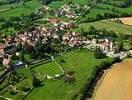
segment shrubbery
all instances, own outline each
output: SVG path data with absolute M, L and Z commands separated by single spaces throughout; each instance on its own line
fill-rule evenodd
M 94 52 L 94 54 L 97 59 L 102 58 L 106 58 L 106 55 L 102 52 L 100 48 L 96 48 Z
M 65 73 L 64 78 L 64 82 L 67 83 L 69 83 L 70 84 L 75 82 L 76 80 L 75 76 L 74 75 L 75 72 L 73 71 L 68 71 L 66 72 Z

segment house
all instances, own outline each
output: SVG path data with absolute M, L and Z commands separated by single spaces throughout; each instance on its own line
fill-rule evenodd
M 4 55 L 2 63 L 4 63 L 2 64 L 8 68 L 11 62 L 11 60 L 10 56 L 6 54 L 7 55 Z
M 4 51 L 5 45 L 1 44 L 0 45 L 0 64 L 2 64 L 3 58 L 4 54 L 5 55 Z
M 4 51 L 5 45 L 4 44 L 0 44 L 0 56 L 3 56 L 4 55 Z
M 4 48 L 5 55 L 6 54 L 12 54 L 16 52 L 16 46 L 14 45 L 10 45 Z
M 58 19 L 48 19 L 48 22 L 51 23 L 57 23 L 61 21 Z

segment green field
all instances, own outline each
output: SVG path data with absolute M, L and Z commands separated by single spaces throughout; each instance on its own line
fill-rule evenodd
M 75 83 L 69 84 L 64 83 L 64 79 L 63 78 L 59 80 L 46 80 L 44 81 L 44 85 L 40 87 L 34 88 L 32 92 L 26 97 L 26 100 L 37 100 L 39 97 L 39 100 L 54 100 L 54 99 L 58 100 L 62 100 L 63 97 L 63 100 L 70 100 L 77 94 L 78 94 L 78 98 L 83 95 L 81 91 L 88 82 L 90 82 L 91 77 L 94 77 L 92 73 L 93 73 L 95 65 L 99 65 L 102 61 L 108 61 L 112 60 L 110 58 L 102 59 L 96 59 L 94 56 L 93 52 L 84 50 L 83 51 L 77 50 L 63 54 L 62 56 L 56 58 L 56 60 L 65 70 L 66 71 L 73 71 L 75 72 L 74 75 L 76 79 Z M 41 74 L 55 75 L 62 72 L 60 70 L 54 62 L 50 62 L 39 66 L 37 66 L 32 69 L 38 70 L 36 71 L 43 73 Z M 25 68 L 24 68 L 17 71 L 18 73 L 23 75 L 27 78 L 15 85 L 19 90 L 25 83 L 28 83 L 28 85 L 32 85 L 32 78 L 31 74 L 29 70 Z M 13 99 L 16 100 L 20 99 L 21 97 L 20 93 L 19 93 L 15 95 L 10 95 L 10 94 L 8 91 L 2 95 Z M 60 58 L 61 60 L 63 58 L 65 61 L 65 63 L 60 62 Z
M 54 8 L 58 8 L 62 6 L 63 5 L 68 3 L 68 0 L 63 0 L 61 1 L 53 1 L 47 6 Z M 88 1 L 86 0 L 72 0 L 73 3 L 81 4 L 82 5 L 87 4 Z
M 118 23 L 111 21 L 106 20 L 103 20 L 99 21 L 87 23 L 84 23 L 79 26 L 85 30 L 83 31 L 88 31 L 88 28 L 91 26 L 93 26 L 98 29 L 105 29 L 111 31 L 116 31 L 114 32 L 125 34 L 132 35 L 132 26 L 130 26 Z
M 125 8 L 116 7 L 112 5 L 104 4 L 98 3 L 95 8 L 98 7 L 100 7 L 107 10 L 111 10 L 111 12 L 114 8 L 116 12 L 117 11 L 120 13 L 126 13 L 131 14 L 132 12 L 131 8 L 132 10 L 132 6 Z
M 50 80 L 45 81 L 45 85 L 44 86 L 39 88 L 35 88 L 27 97 L 26 100 L 36 100 L 39 96 L 39 100 L 54 100 L 54 99 L 58 100 L 62 100 L 63 97 L 63 100 L 71 100 L 74 95 L 76 94 L 83 95 L 79 93 L 83 88 L 87 82 L 92 76 L 93 67 L 96 65 L 97 65 L 103 61 L 104 61 L 104 59 L 100 60 L 101 59 L 95 59 L 93 52 L 81 51 L 73 51 L 68 53 L 67 53 L 63 55 L 63 58 L 66 62 L 60 65 L 64 68 L 64 69 L 68 71 L 70 70 L 75 71 L 76 82 L 72 84 L 65 84 L 63 79 L 56 81 L 48 81 Z M 59 62 L 59 58 L 57 58 L 58 64 Z
M 105 13 L 114 14 L 121 16 L 124 15 L 122 16 L 127 16 L 127 14 L 132 14 L 132 9 L 131 11 L 132 7 L 123 8 L 115 7 L 111 5 L 98 3 L 97 5 L 90 10 L 90 12 L 88 12 L 85 16 L 85 18 L 90 18 L 88 17 L 96 18 L 97 15 L 104 15 Z
M 37 8 L 43 6 L 36 0 L 31 0 L 33 1 L 29 1 L 24 4 L 26 5 L 21 4 L 23 3 L 21 2 L 17 4 L 13 4 L 0 6 L 0 16 L 2 16 L 6 18 L 8 18 L 12 16 L 21 16 L 22 14 L 27 15 L 28 15 L 32 12 Z

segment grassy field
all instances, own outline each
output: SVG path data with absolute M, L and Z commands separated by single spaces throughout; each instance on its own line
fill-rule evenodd
M 125 34 L 132 35 L 132 26 L 130 26 L 118 23 L 112 21 L 104 20 L 100 20 L 102 21 L 98 21 L 89 23 L 84 23 L 79 26 L 84 29 L 86 31 L 88 31 L 88 28 L 91 26 L 93 26 L 98 29 L 105 29 L 111 31 L 113 31 Z
M 131 8 L 132 10 L 132 6 L 125 8 L 116 7 L 112 5 L 104 4 L 99 3 L 99 5 L 98 3 L 96 7 L 100 7 L 104 9 L 109 9 L 110 10 L 114 9 L 119 12 L 122 13 L 126 13 L 131 14 L 132 12 Z
M 86 17 L 91 17 L 95 18 L 96 16 L 100 14 L 101 15 L 103 15 L 105 13 L 115 14 L 120 15 L 124 14 L 125 17 L 125 14 L 123 13 L 132 14 L 132 9 L 131 11 L 132 7 L 124 8 L 115 7 L 111 5 L 98 3 L 96 6 L 91 9 L 89 13 L 86 14 Z
M 51 63 L 48 63 L 38 66 L 34 68 L 32 68 L 38 72 L 42 73 L 43 75 L 47 74 L 45 75 L 50 75 L 53 76 L 51 75 L 55 76 L 56 74 L 60 74 L 61 72 L 61 71 L 57 65 L 53 62 L 49 62 Z M 18 81 L 16 85 L 13 86 L 17 87 L 21 92 L 22 90 L 22 88 L 25 84 L 32 87 L 32 75 L 29 69 L 25 68 L 21 68 L 23 69 L 18 69 L 17 72 L 20 76 L 24 77 L 24 80 L 23 80 L 19 82 Z M 18 93 L 15 95 L 11 95 L 9 91 L 6 92 L 2 94 L 0 92 L 0 94 L 9 98 L 12 98 L 14 100 L 18 100 L 22 99 L 22 92 Z M 8 82 L 7 79 L 1 84 L 2 87 L 6 86 L 7 82 Z
M 21 14 L 28 15 L 32 12 L 37 8 L 41 6 L 42 6 L 37 0 L 33 0 L 28 2 L 27 3 L 26 1 L 25 6 L 21 3 L 23 2 L 21 2 L 17 4 L 13 4 L 0 6 L 0 16 L 2 16 L 6 18 L 8 18 L 12 16 L 21 16 Z
M 54 99 L 58 100 L 62 100 L 63 97 L 63 100 L 71 100 L 74 95 L 76 94 L 83 95 L 79 93 L 83 87 L 84 87 L 86 83 L 92 76 L 93 67 L 96 65 L 107 59 L 101 59 L 103 60 L 97 59 L 94 58 L 93 52 L 81 51 L 73 51 L 63 55 L 63 58 L 66 62 L 60 65 L 66 70 L 69 71 L 75 71 L 76 82 L 72 84 L 65 84 L 63 79 L 56 81 L 51 81 L 47 80 L 45 81 L 45 85 L 42 87 L 36 88 L 27 96 L 26 100 L 36 100 L 39 96 L 39 100 L 54 100 Z M 55 59 L 57 60 L 59 64 L 59 58 Z
M 63 0 L 61 1 L 53 1 L 47 6 L 54 8 L 58 8 L 62 6 L 63 5 L 68 3 L 68 0 Z M 73 3 L 81 4 L 82 5 L 87 3 L 89 1 L 85 0 L 72 0 Z
M 77 94 L 80 96 L 83 95 L 79 92 L 83 89 L 87 82 L 90 82 L 89 78 L 93 77 L 92 73 L 94 69 L 95 65 L 97 65 L 106 60 L 108 61 L 112 60 L 110 58 L 102 59 L 96 59 L 94 56 L 93 52 L 89 51 L 82 51 L 76 50 L 78 51 L 72 51 L 62 55 L 62 56 L 56 58 L 56 61 L 67 71 L 75 71 L 74 75 L 76 78 L 76 79 L 75 83 L 69 84 L 64 83 L 64 79 L 63 78 L 59 80 L 54 81 L 52 80 L 45 80 L 43 86 L 36 88 L 34 88 L 32 92 L 26 97 L 26 100 L 37 100 L 39 97 L 39 100 L 54 100 L 54 99 L 58 100 L 62 100 L 63 97 L 63 100 L 71 100 L 74 95 Z M 45 64 L 32 68 L 43 74 L 54 75 L 55 75 L 61 72 L 60 70 L 54 62 L 50 62 Z M 19 74 L 24 75 L 25 79 L 22 81 L 16 84 L 15 86 L 19 89 L 26 83 L 28 83 L 28 85 L 32 85 L 32 78 L 31 74 L 29 70 L 25 68 L 24 68 L 17 71 Z M 15 95 L 10 95 L 10 93 L 8 91 L 2 95 L 10 98 L 14 98 L 12 99 L 15 100 L 21 99 L 21 94 L 19 93 Z M 60 60 L 62 57 L 65 61 L 65 63 L 61 63 Z

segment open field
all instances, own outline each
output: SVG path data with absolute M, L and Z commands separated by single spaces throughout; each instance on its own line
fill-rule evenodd
M 111 11 L 115 13 L 126 13 L 131 14 L 132 12 L 131 8 L 132 10 L 132 7 L 131 6 L 126 8 L 115 7 L 115 6 L 107 4 L 98 3 L 95 8 L 97 8 L 101 10 L 102 9 Z
M 98 3 L 95 7 L 90 10 L 90 13 L 87 14 L 86 17 L 95 17 L 100 14 L 101 15 L 103 15 L 105 13 L 116 14 L 120 15 L 125 13 L 130 14 L 132 13 L 132 9 L 131 11 L 132 7 L 125 8 L 121 8 L 117 7 L 111 5 Z M 125 15 L 124 14 L 124 16 L 125 16 Z
M 35 88 L 27 97 L 26 100 L 36 100 L 39 96 L 39 100 L 54 100 L 54 97 L 57 100 L 62 100 L 63 97 L 63 100 L 71 100 L 74 95 L 77 94 L 78 94 L 81 96 L 83 94 L 79 94 L 79 93 L 80 91 L 84 86 L 88 80 L 86 79 L 90 79 L 91 76 L 92 78 L 92 68 L 96 65 L 97 65 L 103 61 L 103 59 L 101 60 L 98 59 L 98 60 L 94 58 L 94 56 L 92 52 L 80 51 L 73 51 L 68 53 L 64 55 L 63 54 L 63 59 L 67 62 L 63 63 L 60 63 L 63 68 L 68 71 L 75 71 L 76 82 L 72 84 L 65 84 L 63 79 L 56 81 L 50 81 L 48 80 L 46 81 L 44 86 L 39 88 Z M 57 62 L 59 63 L 59 58 L 57 58 Z
M 73 51 L 66 53 L 61 56 L 56 58 L 56 60 L 65 70 L 66 71 L 73 71 L 75 72 L 74 75 L 76 79 L 75 83 L 70 84 L 66 84 L 64 81 L 63 76 L 62 79 L 54 81 L 52 80 L 45 80 L 43 86 L 36 88 L 34 88 L 32 92 L 27 96 L 26 100 L 37 100 L 39 97 L 39 100 L 54 100 L 54 99 L 58 100 L 62 100 L 63 97 L 63 100 L 70 100 L 77 94 L 78 94 L 78 98 L 83 95 L 81 91 L 85 87 L 86 83 L 90 82 L 90 80 L 93 76 L 94 77 L 92 73 L 93 73 L 95 65 L 99 65 L 102 61 L 111 61 L 111 59 L 110 58 L 102 59 L 96 59 L 94 56 L 93 52 L 89 51 L 85 51 L 76 50 L 78 51 Z M 52 62 L 51 62 L 38 66 L 34 67 L 33 69 L 37 70 L 43 74 L 54 75 L 60 73 L 60 69 Z M 26 77 L 28 77 L 27 78 L 15 85 L 18 89 L 25 83 L 28 82 L 28 84 L 32 85 L 32 77 L 29 71 L 25 68 L 18 70 L 18 73 L 20 73 Z M 7 97 L 12 98 L 15 100 L 21 99 L 20 94 L 12 95 L 11 96 L 9 92 L 2 94 Z M 60 59 L 64 58 L 65 62 L 60 62 Z
M 19 16 L 23 15 L 21 14 L 28 15 L 32 12 L 37 8 L 41 6 L 41 4 L 36 0 L 31 0 L 33 1 L 29 1 L 24 4 L 26 5 L 21 4 L 23 3 L 21 2 L 17 4 L 13 4 L 0 6 L 0 16 L 2 16 L 6 18 L 8 18 L 12 16 Z
M 126 18 L 120 18 L 120 19 L 124 24 L 128 25 L 132 25 L 132 17 L 128 17 Z
M 54 8 L 58 8 L 62 6 L 63 5 L 68 3 L 68 0 L 62 0 L 60 1 L 53 1 L 47 6 Z M 89 1 L 85 0 L 72 0 L 73 3 L 81 4 L 82 5 L 87 3 Z
M 103 20 L 99 21 L 87 23 L 84 23 L 79 26 L 84 29 L 86 31 L 88 31 L 88 28 L 91 26 L 93 26 L 98 29 L 106 29 L 110 31 L 114 31 L 120 33 L 131 35 L 132 35 L 132 26 L 130 26 L 118 23 L 111 21 L 106 20 Z
M 127 59 L 122 62 L 114 65 L 113 66 L 108 72 L 105 76 L 103 80 L 100 85 L 100 86 L 97 90 L 95 94 L 95 97 L 93 97 L 93 100 L 132 100 L 132 94 L 131 96 L 132 88 L 132 83 L 131 79 L 132 73 L 132 59 Z

